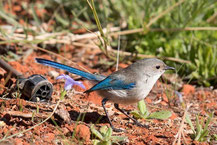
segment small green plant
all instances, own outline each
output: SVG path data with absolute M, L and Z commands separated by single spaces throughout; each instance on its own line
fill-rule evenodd
M 120 142 L 124 143 L 122 142 L 126 142 L 127 138 L 128 137 L 120 136 L 112 136 L 112 128 L 109 127 L 109 128 L 106 126 L 102 126 L 100 129 L 100 131 L 97 131 L 94 126 L 95 125 L 91 125 L 91 131 L 98 139 L 91 140 L 93 141 L 93 145 L 112 145 L 114 143 L 119 144 Z
M 163 120 L 168 118 L 173 114 L 169 111 L 162 111 L 150 113 L 149 112 L 147 109 L 146 105 L 144 101 L 145 100 L 142 100 L 138 102 L 138 110 L 135 110 L 130 113 L 133 114 L 136 118 L 151 119 L 159 119 Z
M 19 111 L 21 111 L 22 113 L 23 109 L 23 102 L 20 98 L 19 101 Z
M 64 89 L 65 90 L 61 90 L 60 100 L 64 100 L 65 97 L 67 93 L 68 92 Z
M 199 120 L 199 115 L 196 116 L 196 131 L 195 129 L 190 118 L 188 114 L 186 116 L 186 120 L 187 122 L 190 126 L 193 132 L 192 136 L 191 136 L 194 140 L 202 142 L 207 140 L 208 139 L 209 129 L 208 131 L 208 126 L 210 123 L 213 117 L 213 113 L 209 114 L 209 116 L 206 122 L 205 123 L 204 118 L 201 118 L 201 120 Z
M 212 136 L 212 140 L 217 141 L 217 134 L 213 134 Z

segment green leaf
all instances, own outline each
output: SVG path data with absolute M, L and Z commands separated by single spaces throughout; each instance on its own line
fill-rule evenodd
M 63 100 L 65 96 L 67 93 L 67 91 L 65 90 L 63 90 L 61 91 L 60 100 Z
M 199 121 L 198 114 L 196 117 L 196 133 L 195 140 L 199 140 L 199 139 L 201 135 L 202 127 Z
M 10 16 L 5 12 L 4 12 L 2 8 L 0 11 L 0 18 L 2 19 L 3 18 L 4 19 L 9 23 L 17 27 L 18 26 L 20 26 L 20 24 L 15 20 L 16 19 Z
M 105 139 L 104 138 L 101 134 L 100 132 L 95 129 L 94 125 L 91 125 L 91 129 L 90 127 L 92 133 L 101 140 Z
M 110 139 L 109 141 L 105 141 L 105 145 L 112 145 L 112 143 Z
M 217 134 L 213 134 L 212 136 L 213 140 L 217 141 Z
M 55 16 L 56 20 L 64 26 L 68 26 L 69 25 L 69 21 L 57 13 L 55 13 Z
M 140 119 L 144 118 L 145 117 L 136 110 L 133 111 L 131 111 L 131 113 L 135 118 Z
M 35 4 L 34 6 L 34 3 L 31 3 L 31 6 L 30 4 L 33 18 L 36 23 L 37 27 L 40 27 L 41 23 L 39 18 L 38 17 L 34 8 Z
M 197 130 L 196 135 L 194 140 L 199 140 L 200 136 L 201 136 L 202 126 L 200 124 L 197 128 Z
M 105 133 L 104 139 L 105 141 L 109 141 L 111 137 L 112 133 L 112 128 L 110 126 L 107 130 L 106 135 Z
M 105 125 L 100 128 L 100 133 L 104 136 L 106 133 L 108 129 L 109 128 Z
M 138 108 L 141 113 L 141 114 L 145 114 L 147 110 L 146 105 L 144 101 L 144 99 L 138 102 Z
M 100 145 L 101 144 L 100 140 L 95 139 L 93 140 L 92 141 L 93 145 Z
M 111 139 L 113 143 L 125 142 L 128 138 L 124 136 L 112 136 Z
M 144 113 L 146 114 L 142 114 L 143 118 L 147 118 L 149 115 L 150 114 L 148 110 Z
M 208 118 L 208 121 L 207 119 L 204 129 L 205 130 L 209 129 L 208 128 L 208 126 L 211 121 L 213 117 L 213 113 L 211 113 Z
M 172 113 L 169 111 L 160 111 L 158 112 L 154 112 L 150 114 L 147 118 L 150 119 L 159 119 L 163 120 L 168 118 L 171 117 Z
M 194 127 L 188 114 L 187 112 L 186 117 L 187 118 L 185 118 L 187 123 L 189 124 L 194 134 L 196 134 Z
M 199 141 L 204 141 L 206 136 L 208 135 L 209 131 L 208 130 L 204 130 L 201 134 L 198 140 Z

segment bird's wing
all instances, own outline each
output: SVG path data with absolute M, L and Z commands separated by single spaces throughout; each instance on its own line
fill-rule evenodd
M 85 78 L 89 80 L 100 81 L 101 81 L 106 78 L 105 76 L 93 74 L 86 72 L 80 70 L 66 65 L 62 64 L 52 61 L 40 58 L 35 58 L 36 62 L 41 64 L 49 66 L 60 69 L 65 70 L 69 72 L 80 76 Z
M 84 92 L 87 93 L 98 90 L 123 90 L 130 89 L 134 88 L 136 84 L 134 82 L 128 83 L 127 83 L 120 79 L 116 77 L 112 76 L 108 76 L 107 78 L 101 81 L 97 84 L 88 90 Z

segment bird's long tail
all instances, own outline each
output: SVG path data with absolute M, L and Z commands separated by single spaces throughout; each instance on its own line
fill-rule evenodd
M 100 81 L 104 79 L 105 77 L 105 76 L 93 74 L 86 72 L 80 70 L 66 65 L 52 61 L 40 58 L 35 58 L 36 62 L 41 64 L 49 66 L 60 69 L 65 70 L 69 72 L 80 76 L 89 80 Z

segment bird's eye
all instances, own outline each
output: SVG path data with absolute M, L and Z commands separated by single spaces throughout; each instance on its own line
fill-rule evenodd
M 161 66 L 156 66 L 156 69 L 159 69 L 160 67 Z

